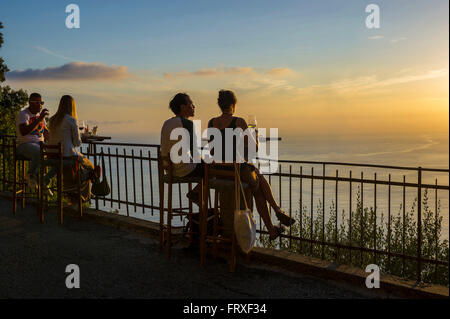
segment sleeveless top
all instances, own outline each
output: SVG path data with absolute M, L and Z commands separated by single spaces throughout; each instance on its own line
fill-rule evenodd
M 226 134 L 225 132 L 226 128 L 230 128 L 234 130 L 236 126 L 237 117 L 232 117 L 232 120 L 230 124 L 225 128 L 220 130 L 222 137 L 222 160 L 224 163 L 226 158 L 225 153 L 226 146 L 225 142 Z M 233 136 L 233 161 L 236 161 L 236 147 L 237 143 L 236 140 L 236 136 Z M 213 126 L 213 119 L 211 119 L 208 123 L 208 128 L 214 127 Z M 213 148 L 210 155 L 214 155 L 214 149 Z M 214 138 L 214 136 L 211 136 L 211 142 Z

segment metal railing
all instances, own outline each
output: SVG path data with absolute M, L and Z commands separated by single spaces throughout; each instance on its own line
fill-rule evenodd
M 115 143 L 92 142 L 85 148 L 81 151 L 96 165 L 100 163 L 98 160 L 102 153 L 105 158 L 106 172 L 102 172 L 108 177 L 111 189 L 111 195 L 101 199 L 96 198 L 94 201 L 96 210 L 100 208 L 99 201 L 103 201 L 103 206 L 105 206 L 107 201 L 112 209 L 114 202 L 120 210 L 124 205 L 127 216 L 130 216 L 130 206 L 137 212 L 137 208 L 141 208 L 144 213 L 146 208 L 150 210 L 152 217 L 155 211 L 159 211 L 159 196 L 155 195 L 155 191 L 159 188 L 157 168 L 159 145 L 151 144 Z M 136 153 L 135 149 L 140 149 Z M 158 203 L 154 203 L 157 199 Z
M 423 198 L 430 191 L 434 192 L 434 220 L 437 226 L 439 207 L 438 192 L 444 192 L 448 203 L 448 182 L 449 170 L 430 168 L 331 162 L 280 160 L 278 172 L 267 176 L 268 182 L 272 187 L 276 199 L 287 212 L 298 220 L 297 227 L 289 229 L 289 233 L 281 235 L 276 248 L 286 248 L 302 253 L 339 261 L 344 251 L 347 257 L 346 261 L 354 264 L 358 259 L 360 267 L 369 260 L 376 264 L 382 259 L 389 265 L 396 259 L 401 260 L 403 275 L 408 262 L 415 262 L 417 282 L 421 282 L 424 265 L 432 265 L 437 273 L 438 266 L 448 269 L 448 260 L 442 259 L 438 256 L 439 229 L 435 228 L 435 242 L 436 248 L 434 256 L 424 252 L 424 242 L 429 246 L 429 238 L 423 238 Z M 104 198 L 96 198 L 92 201 L 96 209 L 116 209 L 126 215 L 140 218 L 159 217 L 159 190 L 157 160 L 160 145 L 148 144 L 93 142 L 82 148 L 82 152 L 96 165 L 100 163 L 100 153 L 104 155 L 106 167 L 103 172 L 109 181 L 112 193 Z M 2 191 L 8 190 L 8 160 L 11 136 L 0 136 Z M 402 242 L 396 245 L 402 247 L 400 251 L 393 251 L 393 232 L 398 231 L 394 224 L 393 201 L 400 202 L 399 217 Z M 406 233 L 406 226 L 411 214 L 415 213 L 415 253 L 407 252 Z M 436 177 L 432 183 L 428 175 L 424 180 L 424 174 L 443 174 L 447 183 L 441 185 Z M 187 200 L 182 195 L 184 191 L 179 184 L 178 191 L 178 204 L 181 208 Z M 407 197 L 412 194 L 414 206 L 411 212 L 406 213 Z M 263 239 L 267 234 L 259 217 L 258 232 Z M 382 207 L 387 213 L 387 224 L 382 223 L 380 213 Z M 348 209 L 349 219 L 339 214 L 339 209 Z M 343 230 L 348 238 L 344 240 L 337 235 Z M 326 211 L 326 202 L 331 202 L 330 211 Z M 369 224 L 373 229 L 367 229 L 366 220 L 372 220 Z M 361 170 L 359 177 L 353 174 L 355 170 Z M 368 200 L 373 204 L 370 208 L 365 206 Z M 387 236 L 379 237 L 383 231 L 387 232 Z M 400 180 L 395 180 L 394 175 L 399 175 Z M 381 187 L 388 188 L 381 194 Z M 448 223 L 448 207 L 445 212 Z M 430 207 L 426 206 L 426 212 L 429 213 Z
M 379 256 L 386 256 L 388 266 L 393 258 L 400 258 L 402 262 L 402 273 L 405 273 L 405 260 L 417 262 L 417 281 L 422 281 L 423 264 L 439 265 L 444 266 L 448 269 L 448 260 L 438 258 L 437 249 L 434 258 L 423 257 L 423 241 L 422 209 L 424 191 L 434 190 L 434 221 L 438 222 L 438 191 L 449 191 L 449 185 L 438 184 L 437 178 L 431 183 L 423 183 L 423 173 L 432 173 L 445 174 L 447 182 L 449 169 L 442 169 L 350 163 L 307 161 L 279 160 L 279 167 L 278 172 L 269 176 L 269 182 L 274 188 L 274 179 L 278 185 L 278 200 L 282 199 L 283 181 L 288 184 L 288 195 L 289 215 L 292 216 L 293 179 L 299 182 L 299 204 L 298 209 L 300 226 L 297 234 L 281 235 L 289 242 L 284 246 L 292 247 L 292 241 L 298 241 L 299 252 L 303 252 L 303 243 L 309 244 L 310 255 L 313 255 L 312 250 L 314 245 L 320 246 L 320 257 L 325 258 L 325 247 L 333 247 L 336 256 L 341 249 L 348 251 L 350 263 L 352 263 L 352 251 L 359 252 L 360 265 L 363 266 L 363 253 L 372 255 L 372 263 L 377 264 Z M 411 255 L 405 252 L 405 243 L 407 219 L 406 206 L 406 195 L 407 189 L 411 189 L 415 192 L 417 245 L 415 254 Z M 401 194 L 401 218 L 403 230 L 402 252 L 395 252 L 391 250 L 392 218 L 392 191 L 394 187 L 400 188 Z M 349 213 L 346 226 L 348 238 L 344 244 L 338 241 L 338 227 L 340 192 L 345 187 L 348 198 L 345 204 Z M 367 178 L 364 174 L 367 169 L 373 170 L 408 171 L 411 179 L 411 172 L 416 178 L 415 182 L 406 182 L 407 174 L 401 174 L 402 181 L 392 181 L 392 173 L 385 173 L 387 178 L 381 180 L 375 171 L 372 178 Z M 367 247 L 364 243 L 369 240 L 363 238 L 366 231 L 363 218 L 359 218 L 360 225 L 352 225 L 352 214 L 366 214 L 369 210 L 373 215 L 371 225 L 374 230 L 370 233 L 373 237 L 370 242 L 372 247 Z M 327 194 L 332 198 L 333 207 L 330 213 L 334 213 L 334 239 L 326 240 L 326 212 L 325 205 Z M 379 218 L 377 209 L 380 198 L 379 189 L 380 185 L 387 187 L 387 195 L 383 199 L 387 200 L 387 225 L 377 225 Z M 303 210 L 305 201 L 310 201 L 309 210 L 309 233 L 305 233 L 302 220 L 305 216 Z M 387 242 L 382 245 L 377 243 L 379 227 L 387 227 Z M 326 173 L 331 167 L 346 167 L 350 169 L 344 177 L 337 168 L 333 176 Z M 366 189 L 369 184 L 371 188 L 371 197 L 373 205 L 369 208 L 365 206 Z M 321 223 L 318 236 L 314 236 L 314 226 L 318 226 L 314 221 L 314 213 L 322 215 L 317 217 Z M 354 190 L 354 186 L 358 187 L 358 200 L 356 211 L 352 208 Z M 309 181 L 308 199 L 304 197 L 304 181 Z M 321 200 L 321 206 L 314 212 L 314 200 Z M 435 227 L 434 237 L 437 246 L 439 241 L 438 234 L 439 228 Z M 351 235 L 358 226 L 359 242 Z M 353 169 L 361 169 L 360 178 L 353 175 Z M 331 183 L 335 190 L 327 193 L 326 188 Z M 318 165 L 321 169 L 318 175 L 314 170 Z M 319 185 L 319 196 L 313 195 Z M 306 173 L 305 164 L 309 166 L 310 173 Z M 298 167 L 298 173 L 293 173 L 293 167 Z M 317 186 L 314 181 L 320 181 Z M 448 208 L 446 214 L 448 223 Z M 335 256 L 335 260 L 340 259 Z

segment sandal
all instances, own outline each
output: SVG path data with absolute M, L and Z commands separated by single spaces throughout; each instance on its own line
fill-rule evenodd
M 288 215 L 280 208 L 278 208 L 275 212 L 276 216 L 281 223 L 282 224 L 289 227 L 290 226 L 294 224 L 296 220 Z
M 274 226 L 275 230 L 276 230 L 276 234 L 273 236 L 269 236 L 269 240 L 272 241 L 279 237 L 283 232 L 284 234 L 285 228 L 283 226 L 277 227 L 279 226 Z

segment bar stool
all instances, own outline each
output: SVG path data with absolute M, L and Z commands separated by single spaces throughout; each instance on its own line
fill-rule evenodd
M 38 207 L 41 224 L 44 222 L 44 196 L 44 187 L 45 187 L 44 182 L 45 168 L 47 165 L 56 167 L 57 171 L 57 184 L 56 188 L 57 194 L 57 203 L 59 219 L 59 223 L 62 224 L 63 222 L 62 192 L 62 169 L 63 165 L 62 152 L 62 146 L 60 142 L 56 145 L 47 145 L 40 141 L 40 159 L 39 182 L 38 192 L 39 196 L 39 203 Z M 50 188 L 48 189 L 54 190 L 54 188 Z
M 75 185 L 70 188 L 62 182 L 62 194 L 71 194 L 75 193 L 76 197 L 78 214 L 79 218 L 82 218 L 83 214 L 83 209 L 82 204 L 84 199 L 82 195 L 81 184 L 80 164 L 76 156 L 66 157 L 63 156 L 63 166 L 62 175 L 63 177 L 66 173 L 69 174 L 69 169 L 71 175 L 75 169 L 75 175 L 74 173 L 75 181 Z
M 57 206 L 59 218 L 59 223 L 63 224 L 63 211 L 62 198 L 64 194 L 72 193 L 76 193 L 78 204 L 78 214 L 80 218 L 83 216 L 81 186 L 81 176 L 78 161 L 76 157 L 62 157 L 62 146 L 59 142 L 57 145 L 47 145 L 41 142 L 40 144 L 41 156 L 40 182 L 39 190 L 44 190 L 44 173 L 46 165 L 56 167 L 57 171 L 57 186 L 48 188 L 57 192 Z M 73 165 L 75 165 L 75 175 L 76 183 L 75 187 L 71 188 L 64 187 L 63 179 L 64 169 L 73 169 Z M 39 213 L 42 223 L 44 220 L 44 196 L 43 191 L 40 191 L 39 196 Z M 46 200 L 48 207 L 50 206 Z
M 17 208 L 17 201 L 19 197 L 21 204 L 21 208 L 24 209 L 25 207 L 25 202 L 26 198 L 33 198 L 38 200 L 38 191 L 34 192 L 30 191 L 29 193 L 27 190 L 27 183 L 25 179 L 25 173 L 26 163 L 29 163 L 29 159 L 21 155 L 18 155 L 16 151 L 16 141 L 14 138 L 12 143 L 13 163 L 13 178 L 12 183 L 13 207 L 13 214 L 16 214 Z M 19 180 L 17 180 L 17 164 L 19 164 L 20 174 L 21 175 Z M 37 211 L 39 214 L 39 207 L 37 204 Z M 20 189 L 16 189 L 19 185 Z
M 206 262 L 207 248 L 207 243 L 212 243 L 212 254 L 215 259 L 217 255 L 217 244 L 222 243 L 227 243 L 231 245 L 230 254 L 230 272 L 234 272 L 236 263 L 236 239 L 234 229 L 234 211 L 241 208 L 241 195 L 239 191 L 239 187 L 238 174 L 240 174 L 240 165 L 237 163 L 214 163 L 205 165 L 204 181 L 204 202 L 205 208 L 210 194 L 210 189 L 215 189 L 214 202 L 214 214 L 213 235 L 208 235 L 206 214 L 201 215 L 201 229 L 200 254 L 201 266 L 204 267 Z M 217 194 L 231 189 L 234 189 L 233 211 L 233 215 L 227 217 L 232 219 L 226 225 L 222 222 L 223 226 L 219 227 L 219 217 L 223 222 L 225 218 L 222 216 L 222 209 L 218 206 L 219 196 Z M 243 182 L 242 185 L 245 191 L 249 189 L 249 185 Z
M 173 208 L 172 202 L 173 188 L 173 184 L 188 184 L 188 191 L 192 191 L 192 183 L 201 183 L 201 189 L 200 194 L 203 194 L 203 179 L 200 177 L 177 177 L 172 175 L 172 162 L 169 157 L 161 155 L 158 148 L 158 161 L 160 204 L 160 234 L 159 251 L 163 251 L 164 242 L 165 240 L 167 247 L 167 257 L 171 258 L 172 230 L 172 219 L 176 216 L 188 216 L 190 227 L 188 232 L 190 243 L 193 243 L 192 218 L 193 213 L 192 210 L 192 201 L 189 199 L 189 205 L 188 212 L 186 212 L 180 200 L 180 208 Z M 165 210 L 164 206 L 165 198 L 164 193 L 165 184 L 168 184 L 168 196 L 167 219 L 167 226 L 164 222 L 164 214 Z M 203 203 L 203 199 L 201 199 L 199 203 Z M 201 205 L 202 208 L 205 205 Z

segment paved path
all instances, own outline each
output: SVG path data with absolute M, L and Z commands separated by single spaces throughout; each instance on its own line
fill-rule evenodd
M 165 256 L 157 254 L 157 240 L 91 222 L 65 216 L 64 225 L 58 225 L 56 214 L 47 214 L 45 224 L 40 224 L 35 209 L 30 206 L 24 210 L 18 209 L 17 215 L 13 217 L 10 200 L 0 197 L 0 298 L 184 298 L 356 298 L 367 298 L 365 291 L 356 291 L 351 288 L 338 286 L 313 277 L 275 272 L 267 268 L 237 265 L 236 273 L 229 273 L 227 264 L 223 261 L 209 261 L 205 270 L 200 269 L 198 256 L 194 252 L 184 249 L 174 249 L 173 259 L 169 261 Z M 80 266 L 81 289 L 67 289 L 65 285 L 66 274 L 65 269 L 68 264 L 76 264 Z

